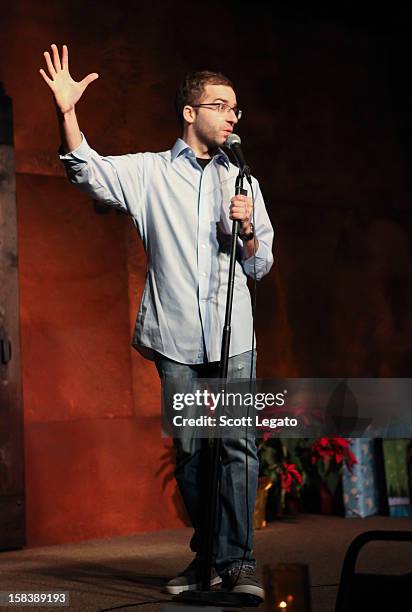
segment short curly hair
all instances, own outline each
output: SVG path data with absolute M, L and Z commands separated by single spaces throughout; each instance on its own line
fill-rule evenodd
M 185 76 L 176 93 L 175 100 L 175 108 L 178 121 L 182 130 L 184 126 L 183 110 L 186 105 L 193 105 L 198 103 L 204 92 L 204 87 L 209 84 L 214 85 L 224 85 L 235 89 L 231 80 L 220 72 L 216 72 L 204 70 L 189 73 Z

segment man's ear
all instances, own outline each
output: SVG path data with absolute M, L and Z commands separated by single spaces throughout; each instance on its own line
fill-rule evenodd
M 182 113 L 185 121 L 190 124 L 194 123 L 195 117 L 196 116 L 195 111 L 192 106 L 186 105 L 183 109 Z

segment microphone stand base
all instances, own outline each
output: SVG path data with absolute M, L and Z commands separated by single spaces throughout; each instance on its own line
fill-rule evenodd
M 208 590 L 204 591 L 200 590 L 188 590 L 172 597 L 173 601 L 190 604 L 196 604 L 200 606 L 208 604 L 210 605 L 228 608 L 249 607 L 256 607 L 262 603 L 262 599 L 253 595 L 245 593 L 232 592 L 221 590 Z

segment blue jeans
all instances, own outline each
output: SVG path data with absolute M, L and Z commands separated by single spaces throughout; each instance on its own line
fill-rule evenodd
M 244 438 L 222 439 L 220 474 L 220 485 L 216 537 L 214 549 L 214 563 L 218 573 L 240 564 L 244 557 L 246 564 L 255 566 L 256 562 L 252 555 L 253 527 L 253 519 L 259 467 L 255 437 L 249 436 Z M 207 496 L 207 468 L 204 447 L 207 440 L 191 437 L 186 439 L 174 439 L 176 454 L 176 465 L 174 474 L 182 497 L 194 529 L 194 533 L 190 543 L 191 550 L 200 556 L 202 549 L 202 541 L 205 517 L 204 513 L 210 511 Z M 155 363 L 159 374 L 162 379 L 166 396 L 173 385 L 195 378 L 210 378 L 219 376 L 219 362 L 196 365 L 188 365 L 175 362 L 157 353 Z M 228 379 L 249 378 L 252 352 L 250 351 L 230 358 L 228 366 Z M 256 371 L 256 352 L 255 350 L 253 373 L 254 378 Z M 248 478 L 246 487 L 246 464 Z

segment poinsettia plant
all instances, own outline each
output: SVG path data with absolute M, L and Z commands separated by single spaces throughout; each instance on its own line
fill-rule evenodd
M 262 441 L 258 447 L 260 462 L 260 474 L 271 478 L 273 484 L 277 490 L 277 494 L 283 508 L 286 506 L 286 495 L 298 498 L 305 478 L 299 458 L 292 453 L 293 446 L 289 447 L 288 440 L 270 438 Z
M 350 449 L 349 441 L 343 438 L 337 437 L 322 437 L 317 439 L 312 443 L 310 448 L 312 465 L 316 465 L 320 478 L 327 482 L 330 492 L 334 493 L 342 474 L 343 464 L 352 472 L 353 465 L 357 463 L 357 459 Z
M 298 497 L 301 487 L 303 483 L 303 476 L 298 470 L 296 464 L 285 461 L 279 466 L 281 498 L 282 505 L 285 505 L 285 501 L 286 493 L 295 496 L 293 497 Z

